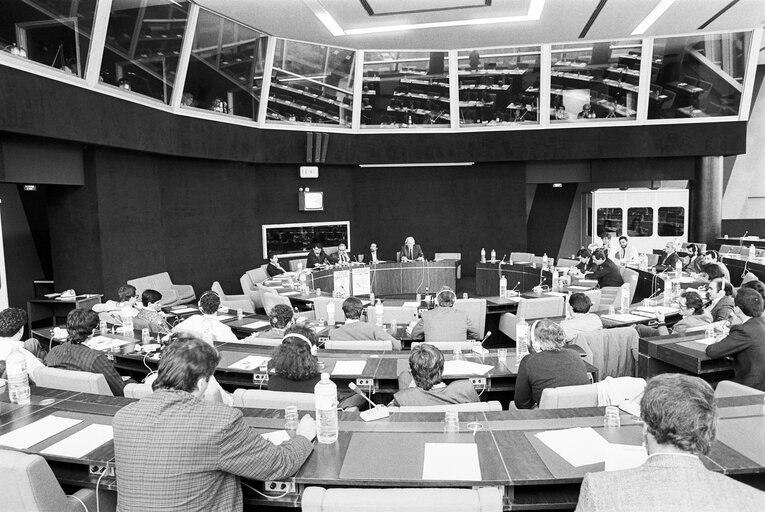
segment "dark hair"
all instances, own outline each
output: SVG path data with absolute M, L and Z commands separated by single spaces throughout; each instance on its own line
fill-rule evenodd
M 81 343 L 91 336 L 94 330 L 99 324 L 99 319 L 98 314 L 91 310 L 77 309 L 72 309 L 67 316 L 67 329 L 69 336 L 69 342 L 76 344 Z
M 688 244 L 686 248 L 687 252 L 690 253 L 698 253 L 698 249 L 697 245 L 693 244 Z
M 444 357 L 440 350 L 434 346 L 426 343 L 423 343 L 412 349 L 409 359 L 410 370 L 413 378 L 418 387 L 424 390 L 430 390 L 433 386 L 442 382 L 442 377 L 444 366 Z
M 602 260 L 608 259 L 604 250 L 599 248 L 594 251 L 593 251 L 592 255 L 593 259 Z
M 356 297 L 351 296 L 344 300 L 342 305 L 342 309 L 344 314 L 347 319 L 359 319 L 363 310 L 363 302 Z
M 706 256 L 713 256 L 716 261 L 719 261 L 719 254 L 717 251 L 713 250 L 708 250 L 703 254 Z
M 289 325 L 293 317 L 293 309 L 285 304 L 276 304 L 271 309 L 268 315 L 271 326 L 273 327 L 282 329 Z
M 569 304 L 572 308 L 574 312 L 579 313 L 587 313 L 591 309 L 592 303 L 589 297 L 583 293 L 576 292 L 572 294 L 569 299 Z
M 342 245 L 346 246 L 347 249 L 347 245 L 344 241 L 340 241 L 338 244 L 338 249 L 340 245 Z
M 163 350 L 158 369 L 158 376 L 151 387 L 155 390 L 166 389 L 185 391 L 190 393 L 196 390 L 198 379 L 203 378 L 207 381 L 213 374 L 221 357 L 217 350 L 206 342 L 192 336 L 180 336 Z
M 317 248 L 322 249 L 322 244 L 317 242 L 315 242 L 311 245 L 311 249 L 313 249 Z
M 126 284 L 119 287 L 118 292 L 118 297 L 120 302 L 124 302 L 136 296 L 136 289 L 133 285 Z
M 762 315 L 763 311 L 763 298 L 756 290 L 749 288 L 742 288 L 738 292 L 734 300 L 735 305 L 739 307 L 744 314 L 749 317 L 758 317 Z
M 581 248 L 577 251 L 576 256 L 579 257 L 586 258 L 590 258 L 593 256 L 592 255 L 589 249 L 585 248 Z
M 641 402 L 641 417 L 645 423 L 648 432 L 662 445 L 670 444 L 684 451 L 696 454 L 707 454 L 716 433 L 716 407 L 713 390 L 709 384 L 700 378 L 679 374 L 662 374 L 648 380 Z
M 220 298 L 217 293 L 211 290 L 209 290 L 204 292 L 199 301 L 200 308 L 203 313 L 210 315 L 216 313 L 220 305 Z
M 619 241 L 624 240 L 625 242 L 629 242 L 629 240 L 627 236 L 623 235 L 621 237 L 620 235 L 618 239 Z
M 162 299 L 162 294 L 155 290 L 151 289 L 147 289 L 142 292 L 141 297 L 141 301 L 143 306 L 147 306 L 152 303 L 154 303 Z
M 267 255 L 268 255 L 268 259 L 269 261 L 273 259 L 275 257 L 279 255 L 277 253 L 273 251 L 269 251 Z
M 704 304 L 702 299 L 699 294 L 693 291 L 684 292 L 681 296 L 684 300 L 685 298 L 686 307 L 693 309 L 693 315 L 700 315 L 704 313 Z
M 750 281 L 741 285 L 740 291 L 742 289 L 751 289 L 759 293 L 765 302 L 765 283 L 759 280 L 754 281 Z
M 8 308 L 0 312 L 0 337 L 10 337 L 16 334 L 20 329 L 26 325 L 27 321 L 27 313 L 23 309 L 17 308 Z
M 311 340 L 313 346 L 313 334 L 309 329 L 302 326 L 293 326 L 288 329 L 282 342 L 275 350 L 268 364 L 269 369 L 273 369 L 279 374 L 292 381 L 299 381 L 308 380 L 315 377 L 319 372 L 318 358 L 311 353 L 311 347 L 302 339 L 289 334 L 299 334 Z
M 719 291 L 720 289 L 724 290 L 726 296 L 734 296 L 734 291 L 733 287 L 729 281 L 723 277 L 719 277 L 714 279 L 710 281 L 710 286 L 714 285 L 715 290 Z
M 717 263 L 707 263 L 703 264 L 701 268 L 702 272 L 706 274 L 709 280 L 725 277 L 723 272 Z

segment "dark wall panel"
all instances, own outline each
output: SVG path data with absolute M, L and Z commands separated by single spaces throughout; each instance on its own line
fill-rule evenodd
M 83 148 L 81 144 L 75 144 L 52 139 L 37 137 L 21 136 L 5 133 L 0 138 L 2 149 L 0 156 L 3 161 L 2 181 L 33 184 L 59 184 L 82 185 L 84 177 L 83 165 Z
M 576 194 L 577 188 L 577 183 L 566 183 L 557 189 L 550 184 L 537 184 L 536 189 L 527 224 L 527 251 L 540 255 L 545 254 L 554 258 L 559 254 L 561 243 Z
M 739 237 L 748 232 L 748 235 L 754 236 L 765 237 L 765 219 L 722 219 L 722 235 L 726 234 L 730 237 Z

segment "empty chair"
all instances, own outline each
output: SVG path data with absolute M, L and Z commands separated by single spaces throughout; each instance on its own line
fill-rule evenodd
M 560 258 L 558 258 L 557 263 L 557 267 L 561 267 L 566 268 L 574 266 L 575 266 L 580 262 L 576 259 Z
M 236 389 L 233 394 L 233 406 L 238 407 L 263 408 L 274 408 L 283 409 L 288 406 L 292 405 L 297 406 L 301 410 L 313 410 L 315 407 L 315 396 L 311 393 L 290 392 L 247 389 Z
M 647 264 L 650 268 L 658 264 L 659 259 L 659 255 L 650 253 L 651 254 L 646 254 L 646 258 Z
M 413 349 L 422 343 L 426 343 L 433 346 L 437 348 L 443 352 L 450 352 L 457 348 L 461 350 L 472 350 L 473 345 L 474 341 L 439 341 L 437 342 L 412 342 L 411 349 Z
M 417 308 L 409 306 L 384 306 L 383 313 L 383 324 L 389 324 L 394 321 L 398 324 L 406 324 L 418 318 L 417 313 Z M 374 308 L 368 308 L 367 313 L 371 322 L 374 315 Z
M 307 258 L 298 258 L 289 260 L 290 271 L 293 272 L 299 271 L 301 269 L 305 269 L 307 264 Z
M 666 117 L 671 117 L 670 113 L 675 101 L 676 97 L 676 92 L 668 90 L 664 90 L 663 93 L 666 97 L 660 105 L 659 110 L 659 117 L 665 118 Z
M 257 290 L 261 283 L 269 277 L 266 270 L 268 264 L 266 263 L 255 269 L 246 271 L 240 278 L 240 283 L 244 294 L 249 296 L 255 310 L 262 309 L 263 307 L 260 292 Z
M 503 508 L 503 499 L 498 487 L 486 487 L 474 489 L 440 488 L 337 488 L 307 487 L 302 495 L 301 506 L 303 512 L 345 512 L 351 510 L 358 512 L 384 512 L 417 510 L 419 512 L 441 512 L 447 510 L 451 512 L 501 512 Z
M 627 282 L 630 286 L 630 292 L 629 303 L 632 304 L 635 294 L 639 277 L 639 273 L 632 269 L 625 267 L 620 269 L 621 276 L 626 284 Z
M 566 386 L 555 388 L 545 388 L 542 393 L 539 405 L 539 409 L 558 409 L 565 408 L 594 407 L 598 407 L 598 390 L 597 383 L 572 386 Z
M 314 310 L 316 319 L 328 321 L 327 306 L 331 301 L 335 306 L 335 312 L 334 316 L 335 322 L 343 323 L 346 319 L 342 307 L 344 299 L 340 298 L 326 297 L 317 297 L 314 301 Z
M 538 256 L 534 255 L 531 259 L 531 262 L 537 265 L 542 265 L 544 262 L 544 256 Z M 552 258 L 548 258 L 548 262 L 553 260 Z
M 478 338 L 482 339 L 484 335 L 486 316 L 486 311 L 487 307 L 486 303 L 486 299 L 469 298 L 467 299 L 457 299 L 454 305 L 454 308 L 466 312 L 472 324 L 478 332 Z
M 690 85 L 697 85 L 698 83 L 698 79 L 687 75 L 685 75 L 682 81 Z
M 461 260 L 462 257 L 460 252 L 436 252 L 434 256 L 435 259 Z M 461 264 L 457 264 L 457 274 L 456 276 L 458 280 L 461 278 Z
M 96 394 L 110 396 L 114 396 L 103 374 L 46 367 L 40 367 L 34 370 L 33 379 L 38 386 L 63 390 Z
M 246 337 L 248 338 L 238 340 L 238 342 L 256 346 L 275 347 L 281 345 L 283 339 L 279 338 L 255 337 Z
M 527 322 L 531 320 L 544 318 L 559 317 L 563 315 L 564 311 L 563 307 L 565 302 L 563 297 L 551 296 L 531 299 L 521 298 L 518 304 L 517 313 L 504 313 L 500 316 L 499 327 L 500 331 L 512 339 L 516 341 L 516 326 L 520 317 L 524 318 Z
M 616 308 L 620 305 L 622 288 L 613 286 L 615 287 L 604 287 L 600 289 L 601 293 L 601 296 L 598 309 L 592 309 L 593 312 L 607 310 L 612 306 Z
M 422 406 L 390 406 L 389 409 L 392 412 L 412 413 L 433 412 L 444 412 L 452 410 L 464 412 L 502 411 L 502 404 L 498 401 L 489 401 L 485 402 L 476 402 L 453 404 L 434 405 Z
M 139 298 L 145 289 L 151 289 L 159 291 L 162 295 L 162 306 L 169 306 L 193 302 L 196 298 L 194 290 L 191 285 L 180 285 L 172 283 L 169 274 L 165 272 L 132 279 L 126 282 L 135 287 Z
M 0 449 L 0 492 L 3 510 L 22 512 L 96 512 L 96 491 L 92 489 L 80 489 L 70 496 L 65 494 L 48 464 L 42 456 L 5 449 Z M 98 509 L 102 511 L 116 511 L 116 492 L 99 489 Z
M 210 289 L 219 295 L 221 302 L 221 306 L 234 310 L 242 309 L 243 313 L 254 313 L 255 309 L 250 297 L 249 294 L 227 295 L 223 292 L 221 285 L 218 281 L 214 281 Z
M 283 304 L 292 307 L 289 297 L 282 296 L 276 293 L 264 293 L 262 297 L 263 297 L 263 306 L 265 310 L 266 314 L 269 314 L 272 308 L 277 304 Z
M 534 256 L 532 253 L 522 252 L 511 252 L 510 256 L 510 260 L 516 263 L 525 262 L 531 262 Z
M 324 344 L 324 348 L 329 350 L 374 351 L 393 351 L 392 341 L 388 340 L 327 340 Z
M 583 293 L 590 299 L 591 304 L 590 311 L 594 312 L 598 311 L 600 307 L 601 297 L 602 293 L 600 289 L 593 289 L 589 290 L 585 290 Z

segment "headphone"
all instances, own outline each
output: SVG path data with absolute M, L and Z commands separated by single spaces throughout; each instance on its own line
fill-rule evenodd
M 537 340 L 536 341 L 535 332 L 537 326 L 541 320 L 535 320 L 532 324 L 530 328 L 529 334 L 529 338 L 531 342 L 532 347 L 534 351 L 538 353 L 542 352 L 541 346 Z
M 447 293 L 451 294 L 453 298 L 452 299 L 452 303 L 456 302 L 457 298 L 456 294 L 453 290 L 449 289 L 443 289 L 438 292 L 435 297 L 436 304 L 440 305 L 439 302 L 439 298 L 442 294 Z
M 289 333 L 282 338 L 282 343 L 288 338 L 295 338 L 305 341 L 309 346 L 311 351 L 311 355 L 316 356 L 318 352 L 318 346 L 314 345 L 308 338 L 301 334 L 297 333 Z

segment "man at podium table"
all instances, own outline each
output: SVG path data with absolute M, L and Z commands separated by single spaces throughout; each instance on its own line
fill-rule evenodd
M 416 261 L 424 261 L 424 255 L 420 245 L 416 244 L 414 238 L 410 236 L 405 239 L 405 244 L 401 248 L 401 262 Z

